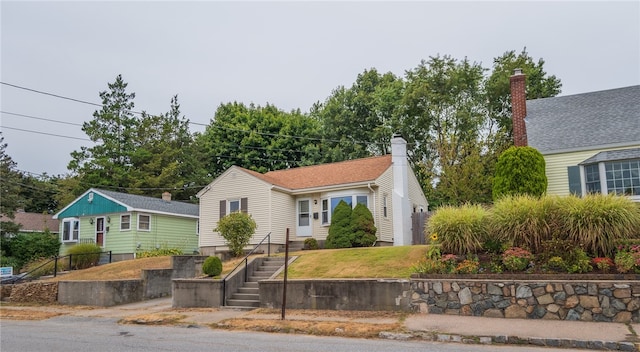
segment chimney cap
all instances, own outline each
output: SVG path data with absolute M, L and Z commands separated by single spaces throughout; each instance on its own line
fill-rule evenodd
M 514 71 L 514 75 L 522 75 L 523 73 L 522 68 L 515 68 Z

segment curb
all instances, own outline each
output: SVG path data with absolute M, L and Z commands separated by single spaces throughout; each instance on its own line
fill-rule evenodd
M 380 332 L 379 337 L 385 339 L 399 340 L 420 339 L 427 341 L 446 342 L 473 344 L 483 344 L 488 345 L 492 344 L 501 345 L 528 345 L 542 347 L 566 348 L 596 350 L 617 351 L 625 351 L 636 352 L 640 351 L 640 345 L 633 342 L 595 341 L 591 341 L 568 339 L 559 339 L 539 338 L 533 337 L 523 338 L 516 336 L 469 336 L 431 332 L 394 333 L 392 332 Z

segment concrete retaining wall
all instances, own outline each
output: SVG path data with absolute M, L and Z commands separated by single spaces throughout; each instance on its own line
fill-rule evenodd
M 411 306 L 413 311 L 426 313 L 492 317 L 497 318 L 515 318 L 592 321 L 605 322 L 640 322 L 640 281 L 539 281 L 524 280 L 518 281 L 484 280 L 428 279 L 411 279 L 411 287 L 413 291 Z
M 334 280 L 289 280 L 287 284 L 287 308 L 298 309 L 342 310 L 385 311 L 411 311 L 411 285 L 409 280 L 395 279 L 336 279 Z M 282 280 L 264 280 L 259 282 L 260 292 L 260 307 L 275 308 L 282 308 L 282 302 L 283 284 Z
M 226 283 L 223 284 L 222 280 L 217 280 L 208 278 L 198 279 L 172 279 L 172 304 L 174 308 L 216 307 L 223 306 L 223 290 L 226 285 L 227 299 L 234 292 L 244 285 L 245 277 L 245 268 L 242 264 L 232 275 L 228 277 Z M 248 273 L 253 272 L 263 259 L 261 258 L 254 258 L 247 263 Z
M 104 307 L 136 302 L 143 300 L 144 285 L 142 280 L 120 280 L 116 281 L 60 281 L 58 284 L 58 303 L 68 305 L 83 305 L 102 306 Z
M 150 269 L 146 270 L 142 270 L 143 292 L 143 299 L 150 299 L 163 297 L 171 295 L 171 282 L 174 270 L 170 269 Z
M 222 304 L 222 294 L 223 284 L 221 280 L 207 279 L 174 279 L 172 285 L 172 306 L 175 308 L 201 308 L 220 307 Z

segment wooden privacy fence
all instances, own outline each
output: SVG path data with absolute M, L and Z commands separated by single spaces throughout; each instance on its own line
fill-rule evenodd
M 412 214 L 412 245 L 426 244 L 426 237 L 424 233 L 426 223 L 431 215 L 431 212 L 417 212 Z

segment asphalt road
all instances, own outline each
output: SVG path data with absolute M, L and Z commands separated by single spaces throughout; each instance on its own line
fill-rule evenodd
M 473 345 L 416 341 L 372 340 L 285 334 L 215 330 L 203 327 L 124 325 L 117 324 L 117 319 L 107 318 L 62 316 L 40 321 L 24 321 L 4 320 L 0 321 L 0 348 L 1 352 L 62 351 L 66 352 L 81 351 L 116 351 L 120 352 L 129 351 L 186 351 L 190 352 L 205 351 L 222 351 L 229 352 L 252 351 L 271 352 L 309 351 L 324 352 L 353 351 L 381 352 L 412 351 L 429 352 L 434 351 L 475 351 L 564 352 L 568 350 L 532 347 Z

